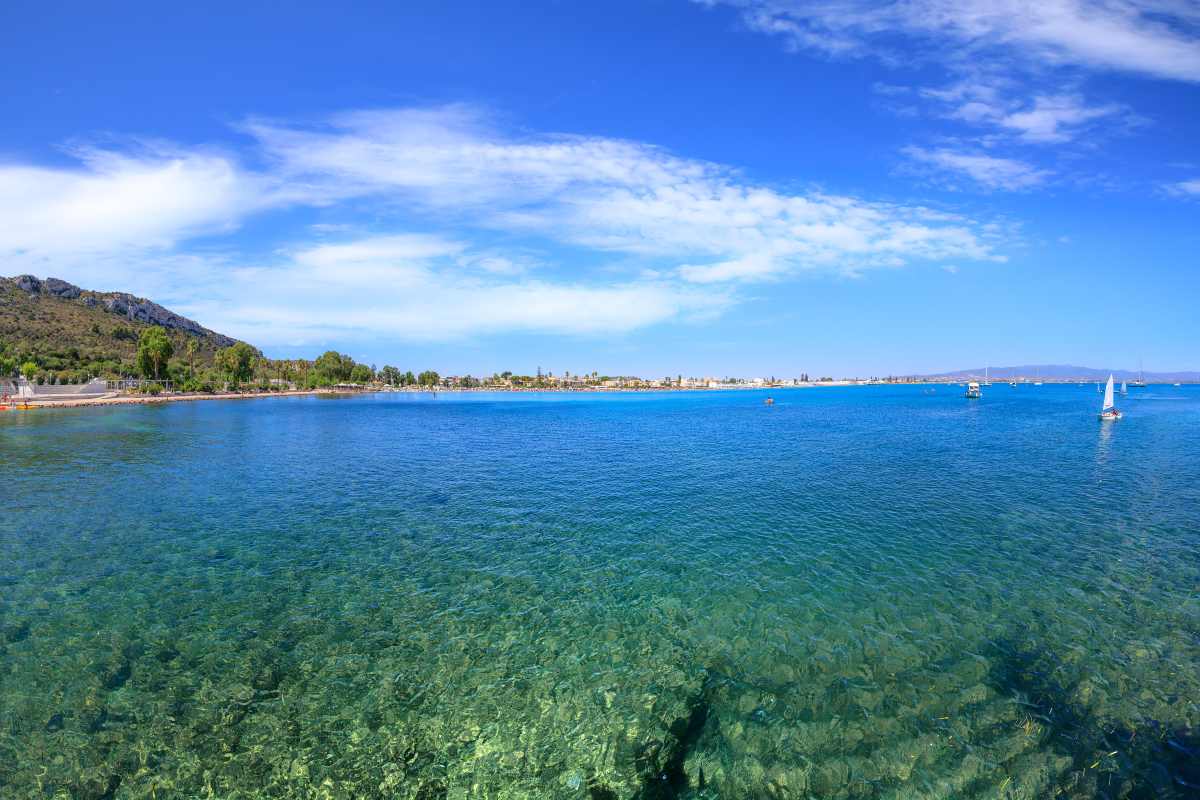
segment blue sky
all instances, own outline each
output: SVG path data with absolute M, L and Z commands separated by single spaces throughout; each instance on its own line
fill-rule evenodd
M 827 2 L 642 0 L 638 2 L 520 2 L 322 5 L 212 4 L 164 12 L 162 4 L 9 4 L 0 21 L 0 274 L 29 273 L 145 295 L 282 358 L 338 348 L 368 362 L 447 372 L 533 371 L 719 375 L 911 373 L 977 365 L 1037 362 L 1200 369 L 1200 277 L 1200 6 L 1183 0 Z

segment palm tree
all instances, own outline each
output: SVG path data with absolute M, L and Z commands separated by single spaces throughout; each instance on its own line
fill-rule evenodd
M 186 345 L 186 351 L 189 363 L 189 377 L 194 377 L 195 373 L 194 364 L 195 357 L 198 351 L 198 342 L 194 339 L 189 339 Z

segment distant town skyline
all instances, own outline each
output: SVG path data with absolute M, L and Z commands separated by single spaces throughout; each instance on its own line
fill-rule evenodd
M 1033 9 L 1001 2 L 874 4 L 843 0 L 815 5 L 787 0 L 628 1 L 599 4 L 456 2 L 336 9 L 245 6 L 176 8 L 134 3 L 121 8 L 24 6 L 6 10 L 0 30 L 0 87 L 10 123 L 0 135 L 0 273 L 60 277 L 90 289 L 132 291 L 284 359 L 340 350 L 365 363 L 429 367 L 460 374 L 576 368 L 637 375 L 920 375 L 989 362 L 1087 364 L 1156 371 L 1200 369 L 1200 269 L 1200 42 L 1194 12 L 1146 0 L 1088 5 L 1050 0 Z

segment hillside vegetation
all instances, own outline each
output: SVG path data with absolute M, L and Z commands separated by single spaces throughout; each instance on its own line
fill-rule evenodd
M 138 374 L 137 354 L 139 337 L 149 328 L 160 327 L 171 342 L 178 365 L 198 369 L 213 365 L 217 351 L 234 345 L 237 340 L 210 330 L 155 303 L 126 293 L 87 291 L 54 277 L 42 280 L 27 275 L 0 279 L 0 367 L 30 363 L 37 365 L 40 379 L 59 383 L 78 382 L 92 376 L 113 377 Z
M 87 291 L 62 280 L 25 275 L 0 279 L 0 382 L 22 375 L 35 384 L 75 384 L 94 378 L 144 378 L 151 384 L 138 389 L 157 393 L 167 380 L 178 390 L 205 392 L 247 389 L 267 391 L 295 388 L 317 388 L 349 383 L 363 385 L 377 381 L 394 385 L 437 385 L 438 373 L 425 372 L 418 376 L 387 366 L 377 375 L 374 368 L 331 350 L 315 359 L 269 360 L 255 347 L 208 329 L 149 300 L 124 293 Z

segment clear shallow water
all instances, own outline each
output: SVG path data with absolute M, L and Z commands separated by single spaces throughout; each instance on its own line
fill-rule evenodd
M 874 387 L 775 391 L 773 408 L 756 392 L 632 395 L 389 395 L 339 400 L 306 398 L 4 414 L 0 425 L 0 797 L 655 798 L 1196 797 L 1200 772 L 1200 390 L 1152 387 L 1123 401 L 1127 419 L 1101 426 L 1093 387 L 993 387 L 980 402 L 961 399 L 961 388 Z

